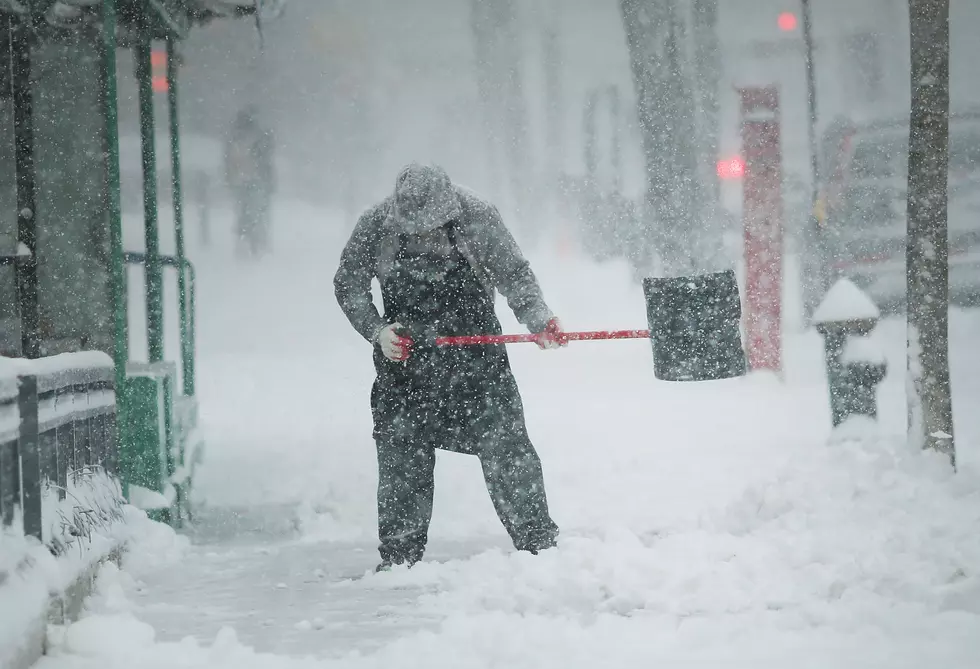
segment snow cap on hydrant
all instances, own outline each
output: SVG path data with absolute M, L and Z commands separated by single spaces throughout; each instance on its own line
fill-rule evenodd
M 846 322 L 851 321 L 876 321 L 880 316 L 880 311 L 871 298 L 848 278 L 840 278 L 828 292 L 813 315 L 813 322 L 817 324 Z
M 393 203 L 387 221 L 398 233 L 412 235 L 425 233 L 442 226 L 461 215 L 461 206 L 455 189 L 446 171 L 438 166 L 413 163 L 400 170 L 396 181 Z
M 881 313 L 872 299 L 847 278 L 841 278 L 828 292 L 812 318 L 817 330 L 824 338 L 824 352 L 833 428 L 837 428 L 856 419 L 865 424 L 877 418 L 877 387 L 887 374 L 887 363 L 880 343 L 873 335 Z

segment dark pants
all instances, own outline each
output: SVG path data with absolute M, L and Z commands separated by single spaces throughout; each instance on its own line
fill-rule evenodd
M 378 376 L 371 394 L 379 467 L 378 504 L 380 551 L 384 563 L 412 563 L 422 559 L 432 512 L 435 453 L 436 448 L 479 456 L 486 484 L 497 514 L 517 549 L 535 552 L 554 546 L 559 530 L 549 515 L 540 460 L 527 434 L 521 397 L 504 346 L 434 347 L 428 334 L 500 333 L 501 329 L 491 296 L 461 254 L 439 258 L 411 252 L 403 243 L 395 269 L 381 283 L 386 320 L 407 326 L 417 344 L 405 364 L 385 360 L 376 346 L 374 360 Z M 451 225 L 447 235 L 455 243 Z
M 485 412 L 463 430 L 447 428 L 447 421 L 422 410 L 404 408 L 394 416 L 389 415 L 379 422 L 387 427 L 376 431 L 379 476 L 378 503 L 380 554 L 383 562 L 396 564 L 416 562 L 422 558 L 427 541 L 434 493 L 434 470 L 437 448 L 473 454 L 480 458 L 486 485 L 498 517 L 518 550 L 536 552 L 555 545 L 558 529 L 549 514 L 540 460 L 527 434 L 519 401 L 516 407 L 505 398 L 505 407 Z M 479 434 L 481 438 L 469 440 L 466 434 Z M 515 408 L 520 411 L 519 416 L 511 414 Z

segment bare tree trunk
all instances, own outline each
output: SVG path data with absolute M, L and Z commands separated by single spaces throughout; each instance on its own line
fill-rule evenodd
M 516 8 L 513 0 L 473 0 L 471 4 L 471 16 L 477 55 L 478 80 L 481 101 L 486 115 L 491 152 L 502 158 L 515 207 L 526 216 L 530 201 L 528 152 L 528 112 L 523 89 L 522 50 L 516 22 Z
M 546 4 L 545 25 L 542 36 L 543 65 L 546 111 L 545 115 L 547 126 L 545 130 L 547 158 L 545 173 L 547 182 L 547 196 L 552 199 L 557 198 L 559 178 L 564 167 L 564 136 L 563 129 L 564 121 L 563 108 L 562 55 L 560 41 L 560 28 L 561 14 L 557 1 Z
M 475 67 L 476 79 L 482 125 L 485 142 L 488 193 L 491 199 L 498 200 L 502 197 L 501 172 L 497 137 L 500 132 L 497 116 L 494 112 L 495 88 L 492 73 L 492 41 L 487 33 L 486 23 L 477 14 L 474 6 L 473 27 L 474 31 Z
M 947 208 L 949 106 L 949 0 L 909 0 L 911 52 L 911 97 L 907 218 L 908 232 L 906 258 L 907 267 L 908 367 L 909 437 L 914 444 L 947 453 L 955 467 L 952 406 L 948 357 L 948 253 Z
M 694 0 L 693 11 L 693 32 L 695 40 L 695 57 L 702 121 L 702 158 L 710 191 L 716 199 L 720 199 L 720 181 L 715 170 L 715 164 L 718 159 L 720 123 L 720 105 L 718 97 L 718 89 L 721 77 L 721 67 L 719 41 L 717 32 L 718 14 L 718 0 Z
M 645 223 L 648 230 L 656 230 L 656 244 L 663 266 L 660 270 L 667 275 L 681 275 L 693 271 L 699 260 L 693 250 L 700 232 L 701 185 L 697 165 L 693 93 L 683 68 L 683 30 L 672 0 L 620 0 L 637 101 L 637 109 L 646 166 Z

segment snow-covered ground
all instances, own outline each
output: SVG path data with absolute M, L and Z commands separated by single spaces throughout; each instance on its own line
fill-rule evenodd
M 196 483 L 201 513 L 190 544 L 162 531 L 120 570 L 106 568 L 88 617 L 66 630 L 52 630 L 53 650 L 40 669 L 387 667 L 615 667 L 624 666 L 833 667 L 980 666 L 980 418 L 974 408 L 980 400 L 980 314 L 954 312 L 952 358 L 960 470 L 955 476 L 935 454 L 910 452 L 904 447 L 903 324 L 885 321 L 879 334 L 893 371 L 881 389 L 881 421 L 832 436 L 819 339 L 811 333 L 787 339 L 785 373 L 703 384 L 666 384 L 653 378 L 651 348 L 643 341 L 579 343 L 554 353 L 515 345 L 510 353 L 525 401 L 529 431 L 542 457 L 552 511 L 564 534 L 559 548 L 536 557 L 512 552 L 489 503 L 477 460 L 445 452 L 438 457 L 431 564 L 351 581 L 375 565 L 375 460 L 368 403 L 372 372 L 369 347 L 355 335 L 336 306 L 330 281 L 349 225 L 327 213 L 294 205 L 278 209 L 276 255 L 258 265 L 236 262 L 227 244 L 193 252 L 199 269 L 199 385 L 207 455 Z M 549 301 L 568 329 L 645 326 L 643 296 L 624 266 L 595 266 L 544 247 L 532 256 Z M 519 331 L 503 304 L 505 330 Z

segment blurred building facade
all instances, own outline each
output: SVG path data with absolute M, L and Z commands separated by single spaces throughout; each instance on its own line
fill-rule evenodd
M 811 0 L 819 130 L 842 114 L 858 121 L 907 116 L 910 96 L 908 0 Z M 737 86 L 777 84 L 781 90 L 784 172 L 788 192 L 809 198 L 809 150 L 807 146 L 807 103 L 800 5 L 799 0 L 724 0 L 721 4 L 720 29 L 725 68 L 722 89 L 722 152 L 726 155 L 739 153 Z M 951 106 L 962 109 L 980 105 L 980 91 L 971 65 L 980 55 L 980 44 L 974 35 L 980 22 L 980 4 L 971 0 L 951 0 Z M 740 206 L 736 184 L 728 191 L 728 202 L 734 209 Z M 793 17 L 781 22 L 780 15 Z
M 263 26 L 261 40 L 254 22 L 218 23 L 199 29 L 184 45 L 182 114 L 187 133 L 221 139 L 241 105 L 257 103 L 276 132 L 282 175 L 282 193 L 356 211 L 387 192 L 394 172 L 412 159 L 441 161 L 459 181 L 483 191 L 493 190 L 476 81 L 476 61 L 469 3 L 458 0 L 290 0 L 284 16 Z M 633 88 L 617 0 L 565 0 L 559 4 L 517 0 L 529 127 L 530 179 L 546 184 L 553 180 L 554 154 L 560 155 L 562 172 L 580 173 L 582 169 L 582 108 L 589 90 L 612 85 L 622 89 L 628 111 Z M 843 113 L 859 119 L 878 114 L 900 115 L 906 111 L 909 91 L 907 2 L 903 0 L 812 0 L 820 125 Z M 739 152 L 736 86 L 776 84 L 780 87 L 783 107 L 783 136 L 788 192 L 808 193 L 809 159 L 806 138 L 806 99 L 799 0 L 721 0 L 718 26 L 724 70 L 720 87 L 722 156 Z M 980 103 L 980 89 L 972 85 L 971 61 L 980 48 L 972 34 L 980 21 L 980 2 L 952 0 L 952 93 L 955 106 Z M 625 192 L 638 197 L 643 187 L 639 135 L 627 114 L 624 140 Z M 562 146 L 554 150 L 554 101 L 546 97 L 559 95 Z M 544 63 L 548 57 L 560 63 L 559 85 L 548 84 Z M 123 103 L 135 110 L 135 87 L 122 86 Z M 739 207 L 737 185 L 729 184 L 727 202 L 733 210 Z M 797 19 L 794 29 L 781 30 L 779 17 L 786 12 Z M 690 10 L 694 0 L 677 0 Z M 557 35 L 556 43 L 547 43 L 547 35 Z

